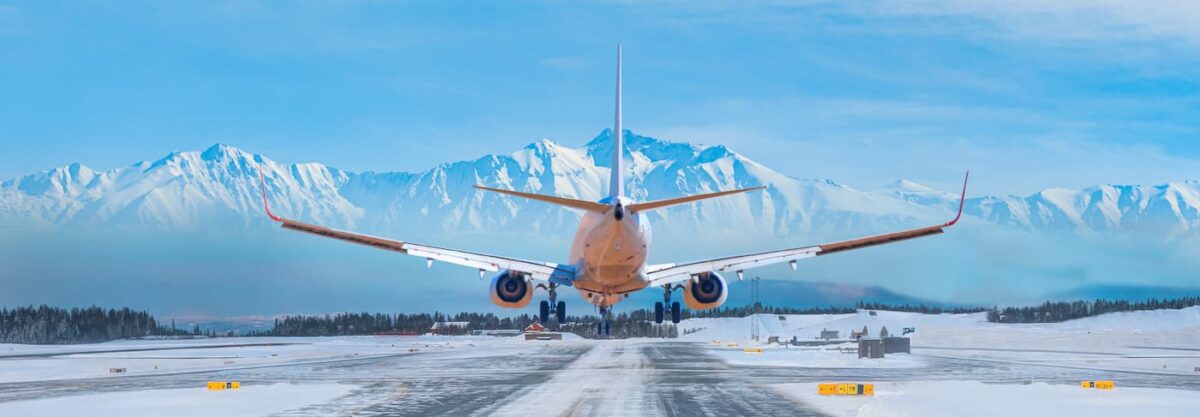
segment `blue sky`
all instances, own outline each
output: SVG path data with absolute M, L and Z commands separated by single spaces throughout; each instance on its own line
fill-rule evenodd
M 444 162 L 513 151 L 543 137 L 579 146 L 612 124 L 614 46 L 625 45 L 625 127 L 653 137 L 728 146 L 776 170 L 799 178 L 828 178 L 866 189 L 904 177 L 952 191 L 966 169 L 972 169 L 972 194 L 1029 193 L 1048 187 L 1082 187 L 1101 183 L 1154 184 L 1200 177 L 1200 3 L 1057 0 L 804 1 L 739 4 L 706 1 L 628 2 L 262 2 L 254 1 L 52 2 L 0 0 L 0 179 L 77 162 L 102 170 L 223 142 L 285 162 L 317 161 L 347 170 L 416 171 Z M 354 310 L 489 309 L 473 270 L 448 267 L 425 272 L 423 262 L 388 253 L 297 237 L 127 236 L 39 233 L 0 241 L 10 263 L 0 304 L 127 305 L 163 312 L 205 315 Z M 1144 247 L 1117 241 L 1083 245 L 1050 237 L 1000 236 L 981 245 L 968 234 L 950 235 L 926 247 L 966 250 L 972 255 L 948 262 L 929 263 L 916 246 L 812 262 L 800 279 L 887 285 L 890 289 L 939 300 L 1028 300 L 1028 296 L 1096 283 L 1192 286 L 1196 270 L 1192 248 Z M 880 264 L 906 279 L 879 279 Z M 414 297 L 432 285 L 440 297 Z M 975 279 L 960 279 L 967 268 L 981 271 Z M 401 280 L 412 275 L 440 278 L 423 282 Z M 463 241 L 463 248 L 488 248 Z
M 965 168 L 974 169 L 978 193 L 1028 193 L 1050 186 L 1080 187 L 1098 183 L 1154 183 L 1195 178 L 1200 166 L 1200 28 L 1200 7 L 1188 2 L 1159 2 L 1153 7 L 1117 2 L 1037 1 L 775 2 L 733 6 L 718 2 L 261 2 L 0 2 L 0 177 L 10 177 L 78 161 L 101 170 L 221 141 L 287 161 L 319 161 L 350 170 L 422 170 L 436 163 L 513 150 L 542 137 L 579 145 L 611 124 L 614 45 L 626 47 L 626 126 L 640 133 L 671 139 L 724 144 L 791 176 L 832 178 L 864 189 L 901 177 L 952 189 Z

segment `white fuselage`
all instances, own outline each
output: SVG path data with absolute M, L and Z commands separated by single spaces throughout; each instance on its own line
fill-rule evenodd
M 573 285 L 587 301 L 598 306 L 609 306 L 625 298 L 627 294 L 644 288 L 647 284 L 644 268 L 651 239 L 651 233 L 648 221 L 642 214 L 625 212 L 621 219 L 617 219 L 615 205 L 604 213 L 587 211 L 581 219 L 569 256 L 569 262 L 578 269 Z M 614 199 L 618 200 L 625 206 L 632 202 L 623 197 L 611 197 L 600 202 L 614 205 Z

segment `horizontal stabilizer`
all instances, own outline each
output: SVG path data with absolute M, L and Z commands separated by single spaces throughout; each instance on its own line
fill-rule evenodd
M 688 196 L 683 197 L 638 203 L 628 205 L 627 209 L 633 212 L 656 209 L 706 199 L 728 195 L 766 189 L 764 186 L 755 187 L 733 190 Z
M 568 207 L 590 211 L 600 212 L 604 212 L 610 207 L 607 205 L 590 201 L 551 196 L 500 189 L 474 185 L 477 189 L 515 196 L 522 197 Z

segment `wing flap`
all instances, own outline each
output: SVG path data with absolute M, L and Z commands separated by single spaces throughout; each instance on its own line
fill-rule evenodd
M 964 179 L 963 188 L 957 213 L 953 219 L 943 224 L 860 238 L 825 244 L 707 260 L 675 265 L 668 264 L 656 265 L 654 269 L 647 268 L 647 277 L 651 285 L 660 285 L 684 280 L 695 274 L 711 271 L 737 270 L 760 267 L 774 264 L 858 249 L 943 233 L 945 228 L 955 225 L 961 218 L 967 183 L 969 176 L 969 171 Z
M 363 245 L 438 261 L 489 271 L 497 271 L 505 269 L 526 273 L 535 279 L 544 280 L 554 279 L 557 283 L 569 285 L 574 276 L 574 268 L 568 265 L 529 261 L 498 256 L 444 248 L 411 242 L 389 239 L 335 229 L 302 222 L 281 217 L 272 213 L 267 201 L 265 179 L 260 172 L 264 210 L 272 220 L 280 223 L 282 228 Z

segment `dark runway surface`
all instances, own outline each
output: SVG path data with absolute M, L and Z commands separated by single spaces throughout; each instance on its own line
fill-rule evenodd
M 0 384 L 0 402 L 89 393 L 174 388 L 194 388 L 208 380 L 238 380 L 244 385 L 284 383 L 335 382 L 357 386 L 352 392 L 333 401 L 279 413 L 288 416 L 519 416 L 534 415 L 567 416 L 615 415 L 712 416 L 796 416 L 819 415 L 809 407 L 771 388 L 786 383 L 840 381 L 971 380 L 1005 384 L 1039 382 L 1074 384 L 1087 379 L 1118 379 L 1122 386 L 1168 386 L 1179 389 L 1200 390 L 1200 377 L 1113 372 L 932 357 L 921 357 L 928 367 L 909 369 L 842 369 L 730 366 L 710 354 L 708 345 L 681 342 L 621 341 L 539 343 L 526 346 L 391 355 L 261 367 L 247 369 L 93 379 Z

